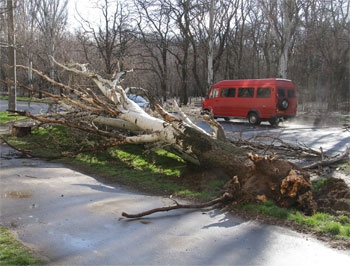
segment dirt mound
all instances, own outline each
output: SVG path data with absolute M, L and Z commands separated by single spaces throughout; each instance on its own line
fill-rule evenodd
M 327 179 L 325 183 L 320 190 L 316 193 L 314 193 L 314 199 L 317 203 L 319 212 L 325 212 L 337 215 L 342 214 L 350 215 L 350 189 L 343 179 L 331 177 Z

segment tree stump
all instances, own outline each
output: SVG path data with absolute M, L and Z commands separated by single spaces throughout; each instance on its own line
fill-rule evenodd
M 34 125 L 32 122 L 17 122 L 12 125 L 11 134 L 12 136 L 21 137 L 31 134 L 31 130 Z

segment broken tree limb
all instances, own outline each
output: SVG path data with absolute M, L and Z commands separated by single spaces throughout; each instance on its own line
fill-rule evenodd
M 350 150 L 350 146 L 348 145 L 345 150 L 341 155 L 328 159 L 323 159 L 306 166 L 304 166 L 300 169 L 306 170 L 307 169 L 311 169 L 315 168 L 319 166 L 326 166 L 345 160 L 349 158 Z
M 232 176 L 236 177 L 233 187 L 238 190 L 236 194 L 228 191 L 236 202 L 255 201 L 262 198 L 274 200 L 278 205 L 290 208 L 298 208 L 312 214 L 315 210 L 312 195 L 311 184 L 308 174 L 286 160 L 257 155 L 262 151 L 256 148 L 256 155 L 247 157 L 248 149 L 233 142 L 225 141 L 225 133 L 216 121 L 208 120 L 215 134 L 199 130 L 190 123 L 186 123 L 187 118 L 174 117 L 160 106 L 155 105 L 161 116 L 160 118 L 147 113 L 134 102 L 127 98 L 124 90 L 118 83 L 121 75 L 113 80 L 107 80 L 96 74 L 88 71 L 85 65 L 79 65 L 75 68 L 57 63 L 64 69 L 75 75 L 79 76 L 95 83 L 100 92 L 94 92 L 88 88 L 80 86 L 70 87 L 62 84 L 61 88 L 66 92 L 67 98 L 62 98 L 62 94 L 55 98 L 55 102 L 62 102 L 73 107 L 68 112 L 50 113 L 44 122 L 42 117 L 35 117 L 40 121 L 47 123 L 57 123 L 101 136 L 100 140 L 110 145 L 125 143 L 150 143 L 162 146 L 167 150 L 178 155 L 187 162 L 200 166 L 204 169 L 217 169 L 222 174 L 216 178 L 226 181 Z M 143 216 L 159 211 L 167 211 L 172 209 L 198 207 L 204 207 L 209 205 L 190 206 L 178 204 L 142 213 Z M 128 132 L 127 128 L 131 129 L 131 124 L 136 128 L 138 132 Z M 111 126 L 111 118 L 118 119 L 118 123 Z M 104 118 L 108 118 L 108 123 L 104 123 Z M 271 149 L 271 144 L 265 150 Z M 67 97 L 74 97 L 69 101 Z M 29 114 L 25 116 L 35 118 Z M 280 189 L 283 182 L 283 190 Z M 45 80 L 52 82 L 49 78 Z M 107 145 L 100 145 L 101 148 Z
M 158 212 L 163 212 L 178 209 L 200 209 L 209 207 L 220 203 L 224 203 L 232 199 L 232 195 L 228 193 L 224 193 L 221 197 L 215 199 L 208 202 L 197 204 L 181 204 L 175 201 L 176 205 L 163 207 L 156 208 L 142 212 L 134 214 L 130 214 L 125 212 L 122 212 L 121 216 L 128 218 L 139 218 Z

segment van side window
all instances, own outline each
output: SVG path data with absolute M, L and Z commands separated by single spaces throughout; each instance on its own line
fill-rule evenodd
M 260 98 L 270 98 L 271 94 L 271 88 L 267 87 L 268 88 L 261 87 L 257 89 L 257 96 L 255 97 Z
M 288 89 L 287 94 L 289 99 L 290 98 L 295 98 L 295 91 L 292 89 Z
M 238 93 L 238 97 L 247 98 L 253 98 L 254 96 L 254 88 L 239 88 Z
M 221 92 L 221 97 L 235 97 L 236 92 L 236 88 L 223 88 Z
M 286 97 L 285 93 L 285 89 L 283 88 L 278 88 L 278 93 L 277 94 L 278 98 L 285 98 Z
M 210 94 L 209 98 L 217 98 L 218 97 L 218 93 L 219 89 L 217 88 L 213 88 Z

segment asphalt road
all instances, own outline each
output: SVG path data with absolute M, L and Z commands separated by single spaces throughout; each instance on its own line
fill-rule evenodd
M 350 251 L 341 251 L 331 248 L 325 243 L 317 240 L 308 235 L 300 234 L 286 228 L 260 224 L 254 221 L 245 221 L 238 219 L 231 214 L 216 209 L 192 210 L 177 210 L 165 213 L 157 213 L 141 219 L 129 220 L 121 216 L 122 211 L 133 213 L 156 207 L 172 204 L 170 199 L 157 196 L 142 195 L 138 193 L 133 193 L 117 186 L 103 183 L 94 178 L 66 168 L 62 165 L 50 163 L 41 160 L 20 158 L 16 153 L 5 145 L 1 145 L 0 213 L 0 223 L 8 228 L 26 245 L 45 258 L 48 265 L 266 265 L 270 266 L 323 265 L 350 265 Z

